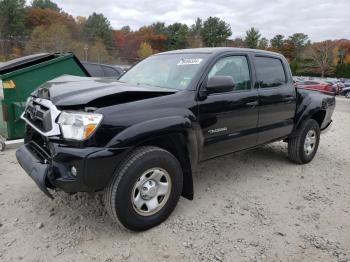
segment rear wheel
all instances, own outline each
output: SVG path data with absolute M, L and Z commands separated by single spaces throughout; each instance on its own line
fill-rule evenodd
M 345 97 L 348 98 L 350 98 L 350 91 L 349 91 L 345 93 Z
M 142 147 L 137 149 L 127 157 L 118 170 L 104 193 L 104 201 L 108 212 L 114 221 L 118 221 L 125 227 L 131 230 L 138 231 L 145 230 L 155 226 L 161 223 L 169 216 L 176 206 L 182 191 L 182 184 L 183 180 L 182 169 L 177 159 L 167 151 L 156 147 Z
M 314 119 L 309 119 L 304 122 L 293 137 L 289 138 L 288 143 L 288 154 L 291 161 L 301 164 L 309 163 L 314 157 L 317 151 L 319 145 L 320 137 L 320 131 L 318 123 Z

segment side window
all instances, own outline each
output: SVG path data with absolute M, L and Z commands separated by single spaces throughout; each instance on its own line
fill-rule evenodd
M 107 77 L 118 77 L 120 75 L 118 71 L 110 67 L 105 66 L 101 67 L 103 68 L 104 76 Z
M 103 77 L 103 72 L 101 66 L 93 64 L 84 64 L 84 66 L 89 73 L 92 77 Z
M 261 88 L 266 88 L 277 87 L 285 83 L 286 83 L 286 77 L 284 69 L 281 60 L 277 58 L 263 57 L 255 57 L 255 61 L 257 78 Z
M 251 89 L 251 83 L 248 62 L 246 56 L 228 56 L 221 59 L 217 61 L 208 74 L 208 78 L 215 76 L 230 76 L 234 79 L 235 86 L 234 90 L 247 90 Z

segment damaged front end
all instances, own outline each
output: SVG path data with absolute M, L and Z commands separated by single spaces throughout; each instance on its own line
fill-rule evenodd
M 38 145 L 32 141 L 20 147 L 16 152 L 16 156 L 18 161 L 21 166 L 26 172 L 35 182 L 40 189 L 49 197 L 52 199 L 54 198 L 47 188 L 52 188 L 52 186 L 48 180 L 47 176 L 49 172 L 50 167 L 48 163 L 50 162 L 50 156 Z
M 90 119 L 91 115 L 96 115 L 94 108 L 85 108 L 79 111 L 73 111 L 70 115 L 69 112 L 56 107 L 50 100 L 32 97 L 27 102 L 26 108 L 21 118 L 26 122 L 26 131 L 24 145 L 17 150 L 16 155 L 18 162 L 28 175 L 34 180 L 37 185 L 48 197 L 53 198 L 49 190 L 56 188 L 68 193 L 85 192 L 93 192 L 102 190 L 109 179 L 113 174 L 115 166 L 125 149 L 123 148 L 106 148 L 102 145 L 98 145 L 90 137 L 98 125 L 95 119 Z M 70 123 L 75 127 L 72 130 L 67 127 Z M 83 131 L 78 124 L 81 123 L 85 127 Z M 86 121 L 92 121 L 92 123 L 86 123 Z M 78 118 L 83 115 L 82 119 Z

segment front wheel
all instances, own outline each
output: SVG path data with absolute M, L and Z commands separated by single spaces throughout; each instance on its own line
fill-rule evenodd
M 121 165 L 104 193 L 104 201 L 108 212 L 114 221 L 118 221 L 125 227 L 131 230 L 138 231 L 149 229 L 163 222 L 169 216 L 176 206 L 182 191 L 183 174 L 179 161 L 170 153 L 160 148 L 147 146 L 148 147 L 141 147 L 132 152 Z
M 317 151 L 319 145 L 320 137 L 320 129 L 318 124 L 314 119 L 309 119 L 304 122 L 298 129 L 294 135 L 288 140 L 288 155 L 291 161 L 301 164 L 309 163 L 314 157 Z

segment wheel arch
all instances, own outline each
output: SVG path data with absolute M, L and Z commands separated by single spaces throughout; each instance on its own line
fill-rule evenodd
M 192 166 L 190 154 L 188 147 L 188 143 L 186 141 L 186 137 L 181 133 L 168 133 L 170 134 L 165 134 L 154 137 L 138 143 L 136 147 L 143 146 L 155 146 L 163 149 L 169 152 L 177 158 L 182 168 L 183 174 L 183 185 L 182 196 L 192 201 L 194 192 L 193 187 Z
M 326 116 L 326 110 L 319 110 L 315 112 L 308 118 L 313 119 L 318 123 L 318 124 L 320 128 L 321 128 Z
M 168 151 L 178 159 L 181 165 L 183 173 L 183 189 L 182 196 L 190 200 L 193 200 L 193 185 L 192 172 L 198 161 L 198 150 L 197 141 L 194 128 L 190 119 L 185 117 L 173 116 L 146 121 L 130 127 L 126 129 L 117 135 L 109 142 L 108 147 L 128 147 L 130 151 L 138 147 L 145 146 L 155 146 Z
M 321 128 L 324 121 L 327 113 L 326 110 L 319 108 L 314 108 L 314 109 L 306 111 L 299 119 L 296 126 L 295 131 L 299 129 L 299 128 L 303 123 L 309 119 L 311 119 L 315 120 L 318 124 L 320 128 Z

